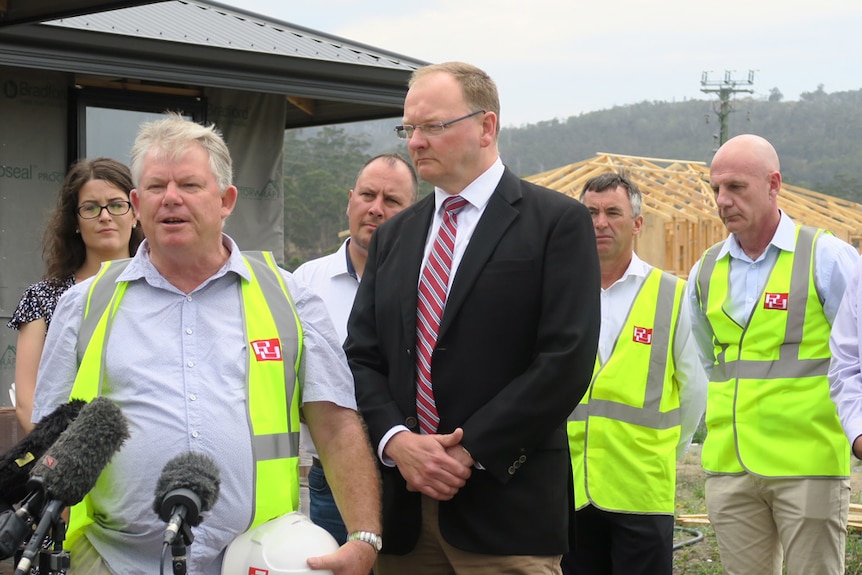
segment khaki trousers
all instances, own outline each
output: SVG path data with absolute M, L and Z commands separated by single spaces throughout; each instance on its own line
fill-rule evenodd
M 457 549 L 445 542 L 440 534 L 438 516 L 438 502 L 422 495 L 422 521 L 419 539 L 415 548 L 407 555 L 379 555 L 374 568 L 375 575 L 487 575 L 561 575 L 560 556 L 507 556 L 476 554 Z
M 723 569 L 726 575 L 780 575 L 784 561 L 787 575 L 843 575 L 850 492 L 849 479 L 822 478 L 818 479 L 770 479 L 744 474 L 740 475 L 716 475 L 707 477 L 705 487 L 708 516 L 716 535 Z

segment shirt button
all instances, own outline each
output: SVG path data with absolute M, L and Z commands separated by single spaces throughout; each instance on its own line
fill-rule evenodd
M 187 366 L 191 368 L 192 367 L 194 367 L 194 363 L 193 361 L 189 361 L 187 364 Z
M 191 434 L 193 438 L 198 438 L 199 434 L 197 431 L 193 431 Z
M 189 397 L 189 398 L 191 401 L 195 401 L 197 399 L 195 394 L 191 394 Z
M 191 335 L 193 332 L 194 331 L 190 328 L 187 328 L 186 331 L 187 334 Z
M 193 298 L 192 297 L 191 295 L 188 295 L 186 299 L 187 299 L 188 302 L 191 302 Z

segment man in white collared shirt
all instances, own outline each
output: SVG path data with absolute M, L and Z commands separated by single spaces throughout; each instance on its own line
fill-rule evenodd
M 364 164 L 358 173 L 354 188 L 349 191 L 347 211 L 350 235 L 335 253 L 304 263 L 293 274 L 308 286 L 323 299 L 341 343 L 346 338 L 348 317 L 365 267 L 371 237 L 378 226 L 413 203 L 418 195 L 418 181 L 412 166 L 398 154 L 383 154 L 374 157 Z M 346 541 L 347 532 L 307 427 L 301 424 L 301 449 L 313 460 L 308 476 L 310 506 L 309 515 L 314 523 L 324 528 L 342 545 Z
M 688 290 L 693 307 L 693 329 L 710 382 L 706 416 L 708 432 L 701 459 L 707 473 L 706 500 L 710 521 L 715 531 L 725 573 L 780 574 L 784 562 L 787 574 L 843 574 L 849 495 L 849 449 L 829 394 L 827 375 L 830 357 L 828 341 L 832 323 L 858 256 L 854 248 L 822 230 L 797 225 L 777 207 L 781 178 L 778 155 L 770 142 L 759 136 L 743 135 L 731 139 L 717 151 L 711 166 L 710 179 L 720 216 L 732 236 L 709 249 L 691 271 Z
M 630 574 L 671 575 L 672 564 L 676 459 L 684 454 L 704 412 L 707 382 L 691 332 L 690 312 L 684 296 L 684 281 L 642 261 L 634 252 L 634 238 L 643 229 L 642 196 L 636 184 L 623 174 L 605 173 L 588 180 L 579 197 L 592 215 L 602 275 L 601 306 L 602 318 L 598 353 L 590 388 L 570 418 L 568 429 L 574 476 L 577 537 L 575 549 L 563 557 L 563 572 L 568 575 Z

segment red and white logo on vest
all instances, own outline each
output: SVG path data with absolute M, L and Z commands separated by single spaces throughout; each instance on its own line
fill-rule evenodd
M 249 567 L 248 571 L 248 575 L 268 575 L 270 570 L 253 567 Z
M 274 337 L 273 339 L 252 341 L 251 344 L 253 350 L 258 361 L 283 361 L 282 352 L 279 339 Z
M 635 326 L 633 332 L 633 342 L 649 345 L 651 345 L 652 339 L 653 329 Z
M 766 293 L 764 299 L 764 309 L 775 310 L 781 310 L 786 311 L 788 308 L 789 293 Z

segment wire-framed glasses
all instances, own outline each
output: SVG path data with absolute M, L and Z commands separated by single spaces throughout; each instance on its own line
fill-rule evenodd
M 416 130 L 420 131 L 426 136 L 436 136 L 442 134 L 446 128 L 456 123 L 487 111 L 483 110 L 478 110 L 474 112 L 447 122 L 435 122 L 418 125 L 413 125 L 407 124 L 395 126 L 394 130 L 399 138 L 407 140 L 411 138 Z
M 102 210 L 107 210 L 108 214 L 112 216 L 121 216 L 127 214 L 132 207 L 130 201 L 120 200 L 114 200 L 105 205 L 100 205 L 94 202 L 89 202 L 82 204 L 77 208 L 77 212 L 80 217 L 84 219 L 91 219 L 98 218 L 101 214 Z

